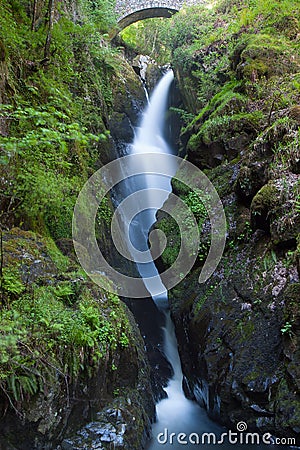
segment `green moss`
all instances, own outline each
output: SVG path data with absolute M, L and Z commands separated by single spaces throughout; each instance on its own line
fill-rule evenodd
M 169 267 L 173 265 L 179 253 L 180 247 L 180 236 L 179 229 L 177 225 L 175 220 L 171 217 L 165 217 L 156 224 L 156 227 L 164 233 L 168 240 L 168 243 L 166 247 L 161 256 L 161 258 L 165 267 Z
M 263 211 L 267 211 L 269 213 L 278 203 L 278 191 L 276 187 L 272 183 L 268 183 L 268 184 L 262 187 L 255 196 L 252 201 L 251 206 L 251 211 L 253 215 L 261 215 Z
M 2 294 L 10 296 L 16 296 L 20 294 L 25 290 L 25 286 L 22 282 L 18 268 L 15 266 L 7 266 L 3 268 L 2 273 L 1 284 L 1 288 L 0 290 Z
M 237 70 L 245 79 L 255 79 L 264 77 L 269 78 L 275 75 L 280 75 L 286 71 L 297 72 L 297 62 L 293 63 L 292 53 L 284 39 L 277 37 L 273 37 L 269 35 L 260 33 L 260 34 L 251 36 L 248 41 L 245 48 L 241 53 L 240 57 L 241 63 L 237 66 Z
M 88 289 L 82 289 L 74 307 L 70 308 L 65 305 L 66 294 L 70 295 L 73 291 L 71 285 L 62 292 L 62 284 L 55 288 L 35 287 L 30 295 L 26 294 L 11 302 L 9 310 L 3 309 L 0 316 L 1 330 L 5 331 L 5 335 L 1 334 L 0 339 L 2 352 L 0 361 L 1 371 L 1 383 L 0 388 L 5 389 L 6 384 L 8 395 L 19 401 L 27 391 L 28 378 L 32 380 L 29 384 L 36 386 L 36 390 L 42 389 L 48 378 L 56 375 L 51 368 L 45 375 L 44 368 L 45 364 L 52 367 L 64 376 L 76 377 L 80 371 L 85 370 L 89 367 L 91 371 L 109 351 L 115 350 L 118 345 L 128 345 L 127 325 L 121 312 L 121 308 L 109 302 L 100 310 L 98 301 L 92 297 Z M 14 388 L 11 384 L 14 379 Z
M 295 283 L 288 285 L 284 292 L 284 300 L 285 304 L 284 313 L 284 319 L 285 323 L 290 323 L 292 332 L 293 327 L 300 318 L 300 306 L 299 302 L 300 294 L 300 283 Z
M 46 239 L 46 245 L 47 251 L 51 259 L 58 271 L 62 272 L 67 270 L 70 264 L 70 259 L 65 256 L 61 253 L 61 252 L 57 247 L 54 241 L 50 238 Z
M 218 142 L 222 141 L 225 142 L 236 134 L 244 130 L 250 132 L 255 132 L 259 127 L 260 122 L 263 117 L 263 112 L 257 111 L 252 113 L 238 113 L 230 115 L 222 115 L 218 116 L 217 114 L 211 115 L 200 128 L 199 132 L 191 137 L 188 143 L 188 150 L 194 152 L 198 150 L 202 143 L 206 145 L 210 145 L 214 142 Z
M 65 378 L 71 381 L 83 374 L 91 376 L 104 361 L 113 364 L 110 357 L 129 345 L 132 328 L 124 307 L 117 296 L 85 281 L 85 276 L 72 264 L 74 272 L 65 272 L 71 266 L 69 259 L 62 255 L 50 238 L 43 238 L 32 233 L 17 229 L 8 232 L 3 233 L 3 263 L 0 287 L 1 304 L 0 315 L 0 388 L 13 404 L 44 389 L 56 380 Z
M 298 399 L 290 389 L 287 383 L 286 379 L 282 379 L 279 385 L 276 398 L 276 407 L 278 415 L 276 420 L 277 426 L 281 426 L 285 429 L 297 429 L 300 419 L 300 403 Z
M 253 322 L 249 316 L 246 316 L 246 317 L 240 320 L 238 320 L 237 324 L 237 328 L 241 335 L 240 340 L 241 343 L 247 342 L 252 336 L 255 329 L 255 326 Z
M 0 337 L 1 356 L 0 360 L 1 374 L 0 387 L 12 400 L 21 401 L 26 393 L 31 395 L 40 390 L 58 374 L 64 377 L 76 378 L 80 372 L 87 371 L 91 376 L 104 358 L 107 358 L 110 352 L 115 352 L 118 346 L 121 348 L 129 345 L 129 324 L 123 307 L 117 298 L 99 291 L 96 299 L 88 286 L 80 286 L 75 298 L 74 283 L 65 282 L 59 284 L 55 287 L 38 286 L 32 287 L 30 294 L 23 284 L 22 291 L 18 290 L 19 298 L 10 302 L 9 309 L 3 308 L 0 314 L 0 324 L 2 332 Z M 72 307 L 68 306 L 73 296 Z

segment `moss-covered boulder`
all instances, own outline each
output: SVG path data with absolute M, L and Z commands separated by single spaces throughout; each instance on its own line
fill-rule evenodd
M 270 226 L 270 217 L 274 212 L 275 209 L 278 204 L 279 191 L 273 183 L 269 183 L 260 189 L 253 199 L 251 203 L 251 219 L 253 228 L 256 229 L 258 228 L 269 232 Z
M 286 45 L 286 40 L 266 34 L 261 33 L 258 35 L 253 35 L 248 39 L 239 55 L 239 59 L 236 63 L 236 70 L 238 78 L 244 78 L 252 81 L 256 81 L 261 78 L 270 78 L 273 76 L 280 75 L 284 72 L 297 72 L 299 65 L 298 55 L 290 52 Z

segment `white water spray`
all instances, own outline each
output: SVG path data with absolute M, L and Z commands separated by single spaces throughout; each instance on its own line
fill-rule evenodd
M 162 447 L 154 438 L 167 427 L 169 432 L 191 432 L 199 430 L 199 424 L 205 424 L 203 430 L 210 430 L 215 426 L 207 417 L 206 413 L 194 402 L 187 399 L 184 394 L 182 387 L 183 377 L 174 328 L 168 308 L 168 299 L 167 292 L 163 285 L 156 267 L 153 261 L 149 263 L 137 263 L 138 270 L 149 292 L 158 308 L 164 312 L 165 316 L 164 339 L 163 348 L 166 359 L 170 362 L 174 373 L 165 390 L 168 396 L 156 405 L 157 421 L 153 427 L 153 440 L 148 449 L 154 450 Z M 174 77 L 171 70 L 160 81 L 153 93 L 131 148 L 131 154 L 141 153 L 145 155 L 145 174 L 142 178 L 136 178 L 133 182 L 135 189 L 147 189 L 150 196 L 156 195 L 154 189 L 161 189 L 165 191 L 165 195 L 160 200 L 161 204 L 157 204 L 157 208 L 144 211 L 131 223 L 130 238 L 133 245 L 138 249 L 144 251 L 148 249 L 148 233 L 156 219 L 156 212 L 167 199 L 171 190 L 171 179 L 160 175 L 147 173 L 147 153 L 164 153 L 171 154 L 172 150 L 164 138 L 164 125 L 169 89 Z M 181 448 L 172 443 L 170 447 L 167 442 L 165 448 Z M 173 176 L 177 169 L 174 165 Z M 144 206 L 140 204 L 141 212 Z
M 145 175 L 134 184 L 138 184 L 139 189 L 147 189 L 148 195 L 151 196 L 151 200 L 158 206 L 154 209 L 148 209 L 143 211 L 144 204 L 140 204 L 140 211 L 142 211 L 131 224 L 130 235 L 131 242 L 137 249 L 145 251 L 148 247 L 148 238 L 149 230 L 156 220 L 155 216 L 157 211 L 167 199 L 169 194 L 172 190 L 170 177 L 147 173 L 147 154 L 160 153 L 172 154 L 172 151 L 163 136 L 166 109 L 169 89 L 174 78 L 173 71 L 168 71 L 154 90 L 147 108 L 143 116 L 140 128 L 138 129 L 133 143 L 131 147 L 131 154 L 141 154 L 145 155 Z M 144 281 L 144 283 L 150 294 L 158 306 L 167 308 L 167 292 L 161 281 L 158 271 L 153 261 L 146 263 L 137 263 L 138 270 Z M 173 167 L 173 175 L 175 175 L 177 167 Z M 157 189 L 161 190 L 159 194 L 156 190 Z
M 156 405 L 157 420 L 153 427 L 153 438 L 149 445 L 147 450 L 157 450 L 162 448 L 171 449 L 182 449 L 183 444 L 186 449 L 194 449 L 195 445 L 189 442 L 182 444 L 175 439 L 170 439 L 171 432 L 178 436 L 181 432 L 188 436 L 196 434 L 200 436 L 204 433 L 213 433 L 218 437 L 224 430 L 209 419 L 204 409 L 195 402 L 187 399 L 184 394 L 182 386 L 183 377 L 175 333 L 168 306 L 168 296 L 167 291 L 163 285 L 156 267 L 153 261 L 146 263 L 137 263 L 137 267 L 146 287 L 158 308 L 165 313 L 165 320 L 163 350 L 166 358 L 170 363 L 173 369 L 173 375 L 165 389 L 168 396 Z M 131 154 L 145 154 L 145 174 L 141 177 L 135 177 L 131 183 L 131 192 L 146 188 L 149 196 L 157 195 L 153 189 L 161 189 L 166 193 L 159 197 L 159 201 L 154 201 L 156 208 L 148 209 L 143 211 L 144 205 L 140 204 L 138 209 L 143 212 L 138 214 L 131 223 L 129 236 L 132 243 L 138 250 L 143 251 L 148 250 L 148 237 L 149 231 L 156 220 L 156 213 L 166 200 L 172 190 L 170 178 L 153 173 L 147 173 L 147 153 L 164 153 L 171 154 L 172 152 L 164 137 L 164 125 L 169 89 L 174 77 L 170 70 L 161 80 L 155 89 L 143 117 L 141 125 L 137 131 L 136 136 L 130 150 Z M 200 448 L 211 449 L 211 445 L 202 444 Z M 171 168 L 174 176 L 178 166 Z M 257 446 L 246 446 L 255 450 Z M 156 438 L 161 434 L 161 442 Z M 166 436 L 167 429 L 167 441 L 162 443 Z M 245 448 L 238 445 L 234 448 Z M 170 173 L 170 169 L 164 172 Z

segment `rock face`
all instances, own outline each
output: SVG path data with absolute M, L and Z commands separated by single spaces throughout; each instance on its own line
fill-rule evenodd
M 211 278 L 201 286 L 198 281 L 200 268 L 195 269 L 188 278 L 172 290 L 170 297 L 172 315 L 175 325 L 188 393 L 207 409 L 210 416 L 230 427 L 242 420 L 246 421 L 250 429 L 281 436 L 299 438 L 299 417 L 300 412 L 299 391 L 299 372 L 296 368 L 299 364 L 299 272 L 297 265 L 296 237 L 299 232 L 296 216 L 292 215 L 291 225 L 287 225 L 281 215 L 289 206 L 280 206 L 280 181 L 270 182 L 257 192 L 249 206 L 242 205 L 234 193 L 239 163 L 228 164 L 210 174 L 217 189 L 222 190 L 222 200 L 227 212 L 229 235 L 224 255 L 219 266 Z M 283 205 L 293 200 L 282 200 Z
M 238 421 L 246 421 L 249 429 L 284 437 L 293 437 L 300 444 L 299 337 L 299 166 L 299 120 L 298 115 L 299 93 L 294 96 L 290 80 L 299 66 L 299 56 L 295 49 L 293 29 L 278 32 L 282 19 L 294 29 L 295 21 L 286 19 L 285 11 L 279 10 L 272 18 L 273 34 L 269 36 L 264 28 L 266 24 L 264 14 L 254 17 L 252 24 L 231 35 L 228 27 L 237 13 L 230 10 L 232 2 L 227 2 L 217 11 L 220 17 L 206 12 L 198 18 L 188 37 L 174 48 L 175 71 L 186 110 L 196 115 L 182 131 L 182 142 L 189 160 L 205 172 L 216 188 L 222 201 L 228 222 L 228 236 L 223 258 L 211 278 L 201 286 L 198 282 L 199 273 L 208 252 L 206 245 L 210 230 L 201 214 L 201 203 L 174 181 L 174 193 L 187 201 L 198 222 L 201 234 L 201 242 L 198 259 L 190 275 L 170 292 L 170 305 L 178 339 L 187 393 L 207 409 L 210 416 L 235 429 Z M 161 258 L 160 263 L 165 270 L 175 260 L 176 246 L 181 239 L 172 221 L 160 214 L 157 227 L 169 234 L 169 243 Z M 278 99 L 275 86 L 279 86 L 290 98 L 286 103 Z M 218 31 L 218 41 L 210 28 Z
M 113 104 L 109 118 L 109 122 L 108 126 L 113 140 L 111 153 L 110 157 L 114 158 L 125 154 L 125 147 L 133 141 L 134 137 L 134 128 L 138 126 L 141 118 L 141 114 L 146 104 L 146 97 L 141 80 L 138 76 L 126 61 L 125 59 L 120 60 L 122 77 L 116 77 L 114 81 L 113 90 Z
M 132 315 L 121 301 L 109 296 L 74 271 L 78 268 L 73 264 L 61 271 L 58 261 L 67 262 L 53 245 L 33 233 L 13 229 L 2 236 L 4 280 L 1 289 L 2 301 L 9 298 L 11 309 L 14 313 L 12 319 L 7 313 L 1 314 L 1 325 L 6 327 L 11 344 L 1 341 L 2 356 L 1 363 L 2 379 L 0 389 L 0 447 L 9 450 L 53 449 L 63 441 L 63 448 L 93 448 L 90 442 L 98 437 L 104 448 L 109 448 L 113 444 L 121 448 L 140 449 L 149 437 L 150 422 L 154 415 L 154 404 L 150 383 L 150 371 L 145 354 L 143 341 Z M 102 321 L 101 316 L 108 325 L 116 317 L 116 329 L 123 329 L 122 321 L 127 322 L 128 343 L 112 345 L 114 327 L 110 328 L 110 336 L 105 354 L 96 356 L 97 348 L 90 352 L 90 344 L 77 347 L 78 336 L 74 335 L 69 342 L 67 321 L 68 313 L 72 313 L 74 322 L 88 301 L 90 310 L 98 304 L 98 315 L 83 320 Z M 22 311 L 23 316 L 34 315 L 31 333 L 23 332 L 15 344 L 14 338 L 16 330 L 8 328 L 8 323 L 12 323 L 17 328 L 21 322 L 17 315 Z M 26 299 L 29 295 L 33 299 L 31 308 L 26 310 Z M 49 315 L 53 304 L 57 311 L 57 317 Z M 51 339 L 55 339 L 57 349 L 51 350 Z M 79 369 L 74 370 L 78 357 L 81 362 Z M 89 421 L 85 431 L 78 432 Z M 6 362 L 4 357 L 7 353 L 11 358 Z M 102 344 L 99 336 L 99 351 Z M 22 298 L 19 303 L 17 295 Z M 14 279 L 9 275 L 14 273 Z M 75 435 L 69 439 L 65 437 Z

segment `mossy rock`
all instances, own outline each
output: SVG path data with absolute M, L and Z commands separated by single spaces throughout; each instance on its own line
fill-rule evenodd
M 270 73 L 270 60 L 262 60 L 257 58 L 250 61 L 244 66 L 243 71 L 243 77 L 247 79 L 252 79 L 250 80 L 255 81 L 263 77 L 269 77 Z
M 256 194 L 263 186 L 267 181 L 266 162 L 262 161 L 255 161 L 244 165 L 240 168 L 234 188 L 236 193 L 241 201 L 246 203 L 247 207 L 251 201 Z
M 266 34 L 259 34 L 251 36 L 244 50 L 240 54 L 240 63 L 236 66 L 237 78 L 255 81 L 264 77 L 268 79 L 276 75 L 289 72 L 294 73 L 299 70 L 299 63 L 297 58 L 292 58 L 291 50 L 289 48 L 284 39 L 276 38 Z
M 145 93 L 139 78 L 131 66 L 124 60 L 120 58 L 120 72 L 115 77 L 113 84 L 113 114 L 116 112 L 120 114 L 126 114 L 134 125 L 137 125 L 137 115 L 143 107 L 146 101 Z
M 291 323 L 293 327 L 294 332 L 300 335 L 300 283 L 294 283 L 289 285 L 288 285 L 284 292 L 283 296 L 285 305 L 284 320 Z
M 287 15 L 284 16 L 279 18 L 279 20 L 274 24 L 274 28 L 279 31 L 290 39 L 292 40 L 296 39 L 300 31 L 299 22 L 297 18 L 293 16 Z
M 278 197 L 279 193 L 277 188 L 270 182 L 262 187 L 254 197 L 251 203 L 250 209 L 251 213 L 251 224 L 253 229 L 261 229 L 268 232 L 270 231 L 270 216 L 274 211 L 275 208 L 278 203 Z
M 239 156 L 239 154 L 247 149 L 251 141 L 259 128 L 262 117 L 261 112 L 257 111 L 252 113 L 243 112 L 225 116 L 220 115 L 209 117 L 203 124 L 197 134 L 192 135 L 187 145 L 188 154 L 191 161 L 205 168 L 212 168 L 217 166 L 225 160 L 231 161 Z

